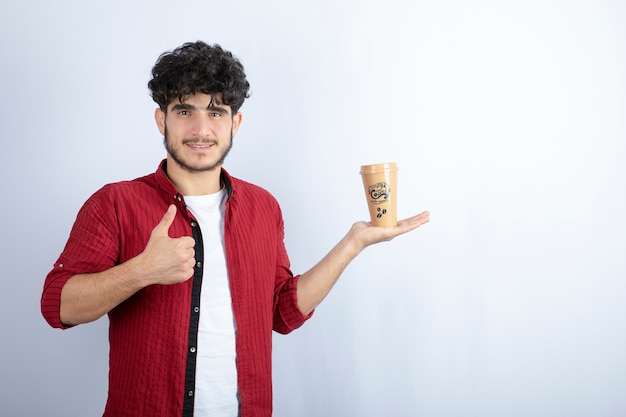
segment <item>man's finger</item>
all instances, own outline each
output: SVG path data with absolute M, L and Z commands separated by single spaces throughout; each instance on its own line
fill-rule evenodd
M 168 208 L 161 220 L 153 230 L 153 234 L 157 234 L 161 235 L 168 236 L 169 228 L 173 222 L 177 211 L 176 206 L 172 204 Z

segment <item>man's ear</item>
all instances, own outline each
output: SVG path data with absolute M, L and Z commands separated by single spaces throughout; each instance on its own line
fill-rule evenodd
M 240 126 L 242 121 L 242 117 L 243 117 L 241 112 L 237 112 L 233 117 L 232 130 L 232 136 L 234 137 L 236 134 Z
M 155 111 L 155 120 L 158 128 L 160 132 L 163 137 L 165 134 L 165 119 L 166 113 L 162 109 L 158 108 Z

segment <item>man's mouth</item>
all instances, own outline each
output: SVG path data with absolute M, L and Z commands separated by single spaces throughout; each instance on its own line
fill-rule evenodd
M 187 141 L 183 143 L 187 146 L 188 146 L 193 149 L 199 149 L 199 150 L 203 149 L 207 149 L 217 144 L 213 141 L 207 142 L 191 141 Z

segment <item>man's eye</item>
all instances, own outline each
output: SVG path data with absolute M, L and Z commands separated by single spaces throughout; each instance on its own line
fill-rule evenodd
M 210 116 L 213 117 L 218 118 L 222 116 L 222 114 L 218 112 L 214 112 L 210 113 Z
M 190 114 L 191 113 L 187 110 L 181 110 L 177 113 L 182 116 L 186 116 Z

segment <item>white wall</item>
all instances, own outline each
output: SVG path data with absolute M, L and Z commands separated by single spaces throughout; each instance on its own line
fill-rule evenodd
M 3 270 L 0 366 L 0 410 L 6 416 L 93 416 L 101 414 L 106 394 L 107 350 L 106 319 L 63 332 L 48 328 L 38 310 L 43 279 L 62 249 L 77 210 L 88 196 L 105 183 L 152 173 L 164 153 L 146 86 L 153 63 L 161 52 L 196 39 L 219 43 L 243 59 L 254 93 L 243 109 L 245 121 L 225 166 L 235 175 L 267 187 L 281 201 L 286 221 L 286 241 L 295 273 L 312 267 L 355 221 L 368 216 L 357 170 L 360 164 L 393 160 L 400 166 L 400 214 L 404 217 L 429 208 L 432 222 L 414 233 L 368 249 L 353 263 L 311 321 L 290 336 L 275 336 L 275 416 L 478 416 L 593 417 L 626 415 L 625 249 L 626 169 L 625 3 L 617 0 L 443 1 L 293 1 L 283 0 L 223 2 L 107 1 L 96 2 L 27 0 L 3 5 L 0 14 L 0 114 L 3 130 L 2 190 Z

